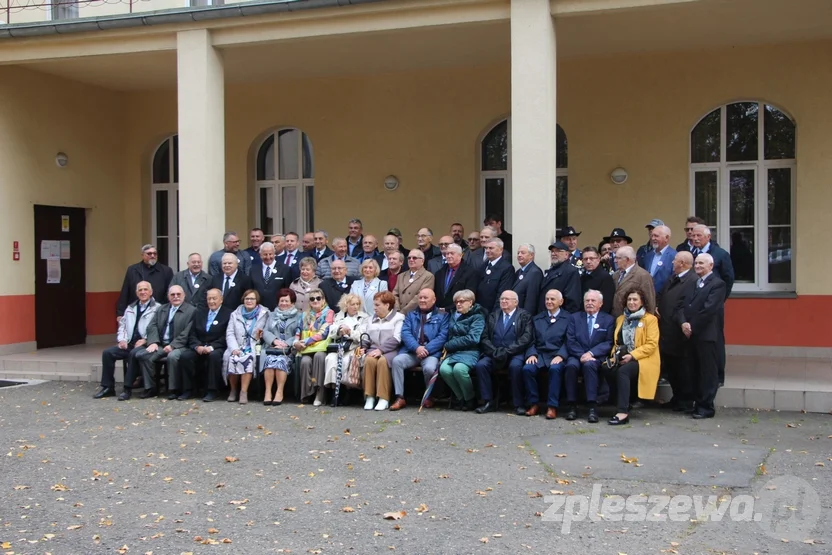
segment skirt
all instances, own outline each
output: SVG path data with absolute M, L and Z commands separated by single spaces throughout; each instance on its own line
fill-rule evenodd
M 300 370 L 301 389 L 300 394 L 302 400 L 315 394 L 319 387 L 323 386 L 325 374 L 325 361 L 327 353 L 323 351 L 312 354 L 303 355 L 300 362 Z
M 293 363 L 293 357 L 286 355 L 265 355 L 265 360 L 263 369 L 273 369 L 282 371 L 287 374 L 291 374 Z
M 228 369 L 228 374 L 236 375 L 251 374 L 256 373 L 255 357 L 254 353 L 243 353 L 239 355 L 231 355 L 229 360 Z
M 329 353 L 326 358 L 325 365 L 325 374 L 324 385 L 333 387 L 336 382 L 337 372 L 337 361 L 338 357 L 337 353 Z M 342 374 L 341 385 L 353 388 L 361 388 L 360 378 L 356 384 L 349 381 L 349 374 L 350 366 L 353 360 L 354 351 L 350 351 L 343 354 L 342 367 Z

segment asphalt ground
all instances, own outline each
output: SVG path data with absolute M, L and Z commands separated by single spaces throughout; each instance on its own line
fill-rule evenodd
M 361 407 L 317 408 L 288 403 L 278 407 L 192 401 L 92 399 L 93 384 L 49 382 L 40 385 L 0 389 L 0 545 L 4 554 L 98 554 L 423 553 L 708 554 L 723 553 L 832 554 L 832 415 L 720 409 L 715 419 L 696 421 L 677 413 L 652 409 L 635 411 L 628 426 L 612 427 L 605 422 L 615 409 L 601 409 L 601 424 L 521 417 L 502 412 L 480 415 L 439 409 L 392 412 L 363 411 Z

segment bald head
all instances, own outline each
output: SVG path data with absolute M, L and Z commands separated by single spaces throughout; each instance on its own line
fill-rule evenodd
M 417 298 L 419 307 L 421 311 L 426 312 L 432 310 L 435 305 L 436 297 L 433 289 L 425 288 L 420 290 Z

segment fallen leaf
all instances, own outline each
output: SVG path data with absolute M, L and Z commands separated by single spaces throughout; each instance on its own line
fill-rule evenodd
M 759 470 L 760 474 L 765 475 L 768 473 L 764 464 L 760 464 L 759 466 Z
M 219 541 L 224 544 L 228 544 L 232 543 L 232 540 L 228 538 L 224 538 Z
M 527 492 L 528 497 L 531 498 L 538 498 L 543 497 L 543 494 L 539 492 Z
M 183 492 L 187 495 L 192 495 L 196 493 L 194 490 L 186 490 Z
M 682 472 L 683 474 L 687 472 L 686 469 L 682 468 L 680 470 L 681 474 Z
M 215 534 L 219 533 L 219 530 L 215 528 L 209 528 L 208 531 L 209 534 Z
M 52 486 L 50 490 L 58 492 L 63 492 L 70 491 L 70 489 L 66 486 L 63 484 L 59 483 Z
M 247 499 L 237 500 L 233 500 L 229 501 L 229 504 L 236 505 L 243 505 L 249 502 L 250 501 L 246 498 Z
M 825 543 L 824 541 L 815 539 L 805 539 L 807 540 L 803 540 L 803 543 L 811 545 L 820 545 Z
M 429 507 L 425 504 L 423 503 L 416 509 L 415 509 L 417 513 L 422 513 L 427 512 L 429 511 Z
M 354 511 L 356 510 L 349 506 L 345 506 L 347 507 L 342 508 L 342 512 L 351 513 L 356 512 Z
M 559 453 L 561 454 L 555 454 L 555 457 L 560 458 L 566 458 L 567 456 L 567 454 Z
M 824 462 L 816 462 L 814 466 L 823 467 L 825 466 Z
M 12 489 L 17 490 L 25 490 L 30 488 L 29 486 L 25 485 L 17 485 Z
M 117 552 L 121 555 L 125 555 L 129 550 L 129 548 L 126 544 L 117 550 Z
M 483 537 L 482 539 L 481 537 L 479 541 L 484 544 L 487 544 L 489 540 L 487 537 Z
M 287 507 L 282 510 L 289 512 L 296 512 L 296 508 L 294 507 Z
M 625 463 L 626 464 L 631 464 L 638 463 L 638 458 L 636 457 L 628 457 L 623 453 L 621 453 L 620 458 L 621 462 Z
M 407 515 L 406 511 L 402 510 L 400 511 L 390 512 L 384 513 L 383 518 L 389 520 L 398 520 L 402 518 Z
M 239 461 L 239 457 L 227 456 L 225 458 L 225 462 L 230 463 L 236 462 Z
M 497 534 L 492 534 L 492 537 L 495 538 L 501 538 L 502 536 L 502 534 L 496 533 Z
M 67 526 L 67 530 L 77 530 L 82 528 L 84 526 L 82 525 L 72 525 L 68 527 Z

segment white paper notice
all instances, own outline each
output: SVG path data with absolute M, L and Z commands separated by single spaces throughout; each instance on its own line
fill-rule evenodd
M 61 251 L 61 241 L 43 240 L 41 243 L 41 259 L 50 260 L 59 260 Z
M 66 240 L 60 240 L 60 259 L 70 259 L 70 241 Z
M 56 284 L 60 283 L 61 279 L 61 264 L 59 259 L 47 259 L 47 284 Z

